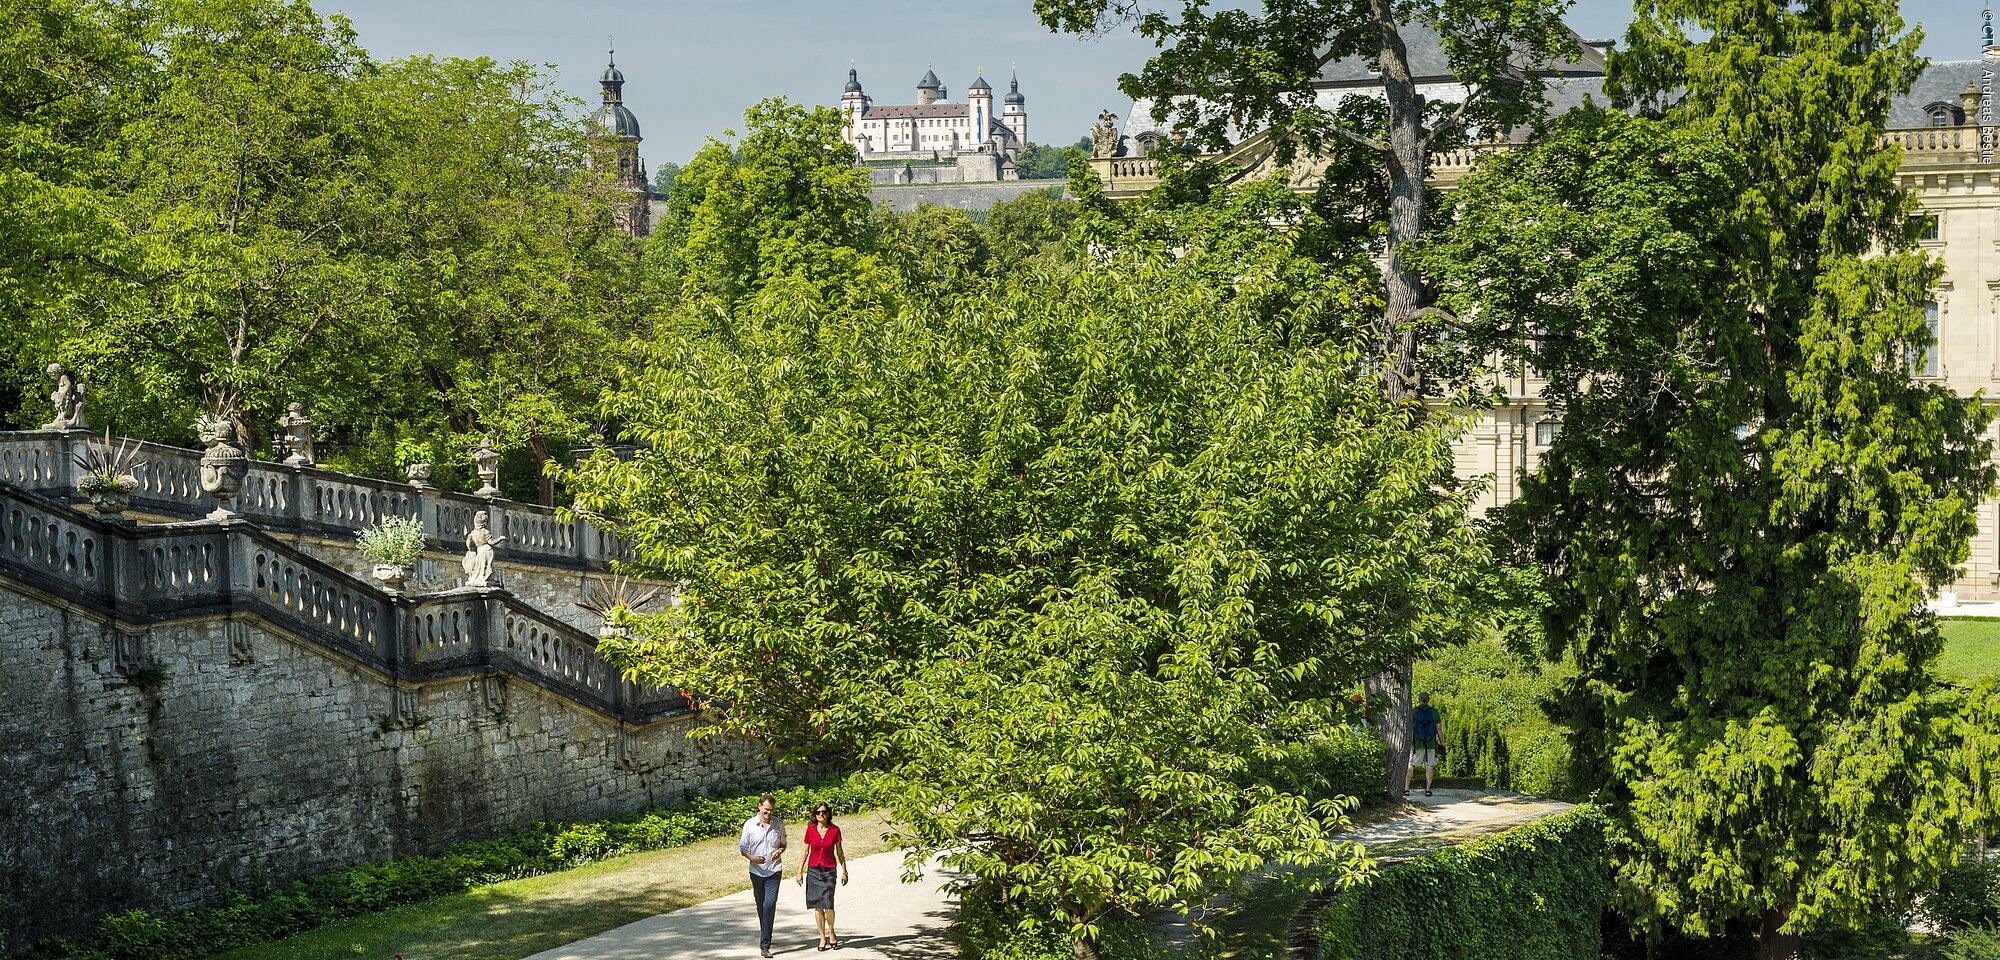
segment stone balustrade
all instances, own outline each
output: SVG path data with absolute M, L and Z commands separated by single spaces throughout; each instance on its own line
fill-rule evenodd
M 1885 132 L 1885 141 L 1902 148 L 1906 166 L 1980 163 L 1982 128 L 1976 126 L 1893 129 Z M 1159 185 L 1158 159 L 1149 157 L 1092 158 L 1091 165 L 1102 182 L 1107 196 L 1122 199 L 1141 195 Z M 1514 149 L 1520 144 L 1497 144 L 1465 147 L 1431 154 L 1431 181 L 1439 186 L 1454 183 L 1472 170 L 1481 157 L 1497 149 Z M 1211 156 L 1227 166 L 1254 169 L 1264 160 L 1263 151 L 1245 149 L 1260 142 L 1253 139 L 1220 156 Z M 1294 184 L 1302 190 L 1317 186 L 1317 176 Z
M 599 570 L 634 555 L 628 543 L 583 521 L 565 521 L 551 508 L 504 499 L 471 496 L 295 465 L 253 460 L 234 509 L 263 528 L 347 539 L 390 516 L 413 517 L 423 522 L 431 550 L 460 553 L 476 512 L 486 509 L 493 534 L 508 538 L 496 551 L 500 560 Z M 0 481 L 51 497 L 74 498 L 74 456 L 103 438 L 76 431 L 0 432 Z M 144 463 L 132 472 L 139 484 L 133 495 L 134 509 L 169 516 L 200 518 L 217 505 L 199 486 L 200 451 L 141 442 L 137 456 Z
M 135 627 L 193 616 L 251 614 L 305 640 L 411 684 L 470 674 L 505 674 L 628 723 L 643 723 L 687 712 L 678 692 L 632 684 L 598 653 L 596 638 L 546 615 L 500 589 L 461 590 L 417 596 L 393 596 L 242 521 L 134 525 L 100 520 L 26 488 L 24 480 L 49 488 L 60 474 L 49 466 L 68 438 L 47 435 L 25 439 L 16 433 L 0 441 L 0 574 Z M 281 468 L 264 473 L 267 511 L 305 502 L 340 504 L 357 523 L 411 507 L 414 496 L 338 482 L 308 486 L 320 500 L 301 500 Z M 523 511 L 519 529 L 534 531 L 545 549 L 572 550 L 584 540 L 543 512 Z M 175 458 L 165 458 L 147 468 L 156 481 L 171 483 L 181 473 Z M 470 509 L 447 500 L 435 506 Z

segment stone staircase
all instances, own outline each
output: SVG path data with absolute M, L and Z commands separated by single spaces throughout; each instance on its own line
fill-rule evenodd
M 431 549 L 457 553 L 477 511 L 487 510 L 493 532 L 508 538 L 497 552 L 503 562 L 581 571 L 606 570 L 611 561 L 631 556 L 629 545 L 583 521 L 564 521 L 550 507 L 429 490 L 311 468 L 253 461 L 236 506 L 242 519 L 201 520 L 216 504 L 198 485 L 199 451 L 142 443 L 133 507 L 151 515 L 188 519 L 183 522 L 134 524 L 104 520 L 65 502 L 74 492 L 74 455 L 98 440 L 80 431 L 0 432 L 0 575 L 134 628 L 180 619 L 226 615 L 254 616 L 310 644 L 412 686 L 468 675 L 496 675 L 527 683 L 625 724 L 641 725 L 687 713 L 689 704 L 675 691 L 632 684 L 598 654 L 596 637 L 501 588 L 464 588 L 414 595 L 392 594 L 273 533 L 351 540 L 360 529 L 392 515 L 423 520 Z M 148 660 L 142 630 L 122 631 L 116 656 L 120 670 L 140 670 Z

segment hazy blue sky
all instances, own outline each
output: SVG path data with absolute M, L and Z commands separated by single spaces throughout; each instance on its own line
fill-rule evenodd
M 608 34 L 617 36 L 618 64 L 627 78 L 626 101 L 642 124 L 644 154 L 650 164 L 685 161 L 706 138 L 740 126 L 742 110 L 761 97 L 781 95 L 803 102 L 837 104 L 851 60 L 870 96 L 882 104 L 914 102 L 914 87 L 928 66 L 935 71 L 957 101 L 982 67 L 998 96 L 1005 93 L 1009 68 L 1018 66 L 1032 141 L 1062 144 L 1084 135 L 1102 108 L 1124 115 L 1130 101 L 1117 91 L 1116 77 L 1143 64 L 1152 47 L 1126 32 L 1095 40 L 1052 35 L 1035 20 L 1029 0 L 656 0 L 319 0 L 322 11 L 342 11 L 354 21 L 364 46 L 379 59 L 421 53 L 552 64 L 563 89 L 595 104 Z M 1927 23 L 1926 54 L 1939 59 L 1977 59 L 1980 7 L 1964 0 L 1907 0 L 1905 17 Z M 1629 17 L 1629 0 L 1580 0 L 1567 17 L 1574 28 L 1588 38 L 1618 37 Z

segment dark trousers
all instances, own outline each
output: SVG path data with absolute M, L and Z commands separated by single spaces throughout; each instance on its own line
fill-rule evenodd
M 751 886 L 759 917 L 760 929 L 760 949 L 769 950 L 772 940 L 772 931 L 784 873 L 765 877 L 752 872 L 750 876 Z

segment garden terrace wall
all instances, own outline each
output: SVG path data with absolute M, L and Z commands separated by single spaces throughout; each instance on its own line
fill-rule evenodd
M 253 890 L 369 860 L 414 853 L 542 820 L 603 817 L 698 794 L 796 781 L 739 739 L 687 737 L 701 721 L 670 691 L 642 689 L 619 680 L 596 655 L 592 638 L 536 612 L 500 590 L 393 598 L 240 522 L 136 526 L 111 524 L 0 483 L 0 894 L 11 903 L 0 916 L 9 944 L 85 929 L 102 913 L 136 907 L 163 910 L 203 904 L 225 887 Z
M 308 534 L 349 541 L 363 528 L 391 516 L 412 517 L 423 522 L 431 550 L 461 553 L 476 511 L 487 510 L 493 534 L 508 538 L 495 552 L 502 561 L 603 570 L 613 561 L 632 557 L 631 547 L 623 540 L 582 520 L 564 521 L 553 508 L 498 498 L 478 497 L 305 467 L 251 459 L 241 493 L 233 506 L 245 519 L 268 530 Z M 75 456 L 103 439 L 80 431 L 0 431 L 0 481 L 58 500 L 74 497 Z M 113 444 L 136 444 L 142 465 L 132 473 L 139 482 L 131 502 L 138 511 L 185 518 L 205 517 L 217 504 L 199 485 L 200 451 L 114 438 Z
M 1389 866 L 1336 894 L 1316 918 L 1321 960 L 1598 960 L 1601 954 L 1602 924 L 1610 889 L 1603 813 L 1587 805 L 1493 836 Z

